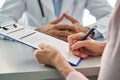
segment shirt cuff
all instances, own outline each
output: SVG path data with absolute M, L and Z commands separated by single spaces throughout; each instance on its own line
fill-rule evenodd
M 84 75 L 79 72 L 75 71 L 74 71 L 70 73 L 69 73 L 67 77 L 66 76 L 66 80 L 90 80 L 84 76 Z
M 102 33 L 100 32 L 96 29 L 95 28 L 94 33 L 93 39 L 97 40 L 98 39 L 104 38 Z M 93 26 L 96 24 L 93 24 L 88 26 L 90 29 L 94 27 Z
M 100 38 L 104 38 L 102 34 L 103 33 L 101 33 L 97 30 L 95 30 L 94 33 L 95 33 L 93 39 L 95 39 L 95 40 Z

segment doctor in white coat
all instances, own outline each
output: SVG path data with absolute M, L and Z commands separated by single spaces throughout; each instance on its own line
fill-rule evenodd
M 120 0 L 117 0 L 116 5 L 112 14 L 108 30 L 108 34 L 107 43 L 101 43 L 97 41 L 93 41 L 92 39 L 88 38 L 84 41 L 78 41 L 71 46 L 73 51 L 75 48 L 75 47 L 80 49 L 84 47 L 84 48 L 83 52 L 80 53 L 85 54 L 87 51 L 88 49 L 89 55 L 92 51 L 92 53 L 96 52 L 95 53 L 101 52 L 100 50 L 104 51 L 101 62 L 99 76 L 97 80 L 120 80 L 120 48 L 120 16 Z M 54 48 L 44 44 L 41 44 L 40 46 L 42 50 L 36 50 L 35 52 L 35 56 L 36 56 L 39 63 L 50 65 L 54 67 L 64 76 L 65 80 L 88 80 L 82 73 L 78 72 L 72 67 L 70 65 L 63 57 L 59 51 Z M 73 35 L 70 38 L 69 36 L 70 44 L 72 41 L 70 40 L 78 40 L 78 37 L 80 40 L 80 38 L 85 35 L 81 33 Z
M 18 21 L 23 15 L 24 13 L 25 25 L 26 25 L 35 29 L 39 31 L 55 37 L 63 40 L 66 41 L 68 35 L 80 32 L 84 32 L 85 33 L 90 29 L 92 24 L 86 27 L 82 25 L 82 21 L 84 10 L 84 9 L 88 9 L 89 10 L 91 15 L 95 16 L 95 17 L 97 21 L 96 23 L 98 27 L 94 33 L 94 39 L 101 38 L 105 38 L 106 34 L 106 30 L 108 25 L 109 18 L 109 14 L 110 14 L 112 8 L 111 7 L 107 2 L 106 0 L 59 0 L 57 1 L 62 1 L 57 3 L 56 5 L 55 0 L 6 0 L 4 4 L 0 10 L 0 26 L 4 26 L 5 25 L 18 23 Z M 58 23 L 64 18 L 57 18 L 63 14 L 63 13 L 67 13 L 67 19 L 68 19 L 73 23 L 69 25 L 67 20 L 63 20 L 64 23 L 60 24 L 56 24 Z M 60 7 L 59 5 L 58 8 L 56 8 L 59 3 Z M 59 15 L 57 15 L 57 12 L 59 12 Z M 56 21 L 53 21 L 54 19 Z M 74 24 L 78 23 L 77 24 L 77 25 Z M 52 20 L 52 23 L 49 22 L 51 22 Z M 89 18 L 88 20 L 90 20 Z M 61 9 L 58 9 L 59 8 Z M 68 16 L 69 15 L 71 16 Z M 73 17 L 75 18 L 72 18 Z M 55 28 L 56 27 L 58 28 Z

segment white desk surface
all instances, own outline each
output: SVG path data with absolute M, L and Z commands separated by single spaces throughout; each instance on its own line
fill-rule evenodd
M 35 58 L 31 48 L 27 46 L 17 42 L 6 40 L 4 40 L 0 39 L 0 80 L 34 80 L 49 79 L 53 79 L 62 78 L 62 77 L 58 72 L 56 69 L 46 66 L 42 64 L 38 64 Z M 101 57 L 92 57 L 88 58 L 82 61 L 79 66 L 75 67 L 78 71 L 82 72 L 83 74 L 87 76 L 91 76 L 98 75 L 99 72 L 100 60 Z

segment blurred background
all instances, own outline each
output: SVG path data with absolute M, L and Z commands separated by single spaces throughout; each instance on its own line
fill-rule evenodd
M 90 15 L 88 10 L 85 10 L 84 18 L 83 19 L 83 23 L 84 25 L 88 25 L 94 23 L 96 22 L 94 21 L 96 21 L 94 17 Z M 116 2 L 116 0 L 107 0 L 110 4 L 113 8 L 114 7 Z M 0 0 L 0 7 L 2 7 L 3 3 L 4 5 L 5 0 Z M 20 20 L 20 22 L 23 22 L 23 20 Z M 87 19 L 92 19 L 90 20 Z

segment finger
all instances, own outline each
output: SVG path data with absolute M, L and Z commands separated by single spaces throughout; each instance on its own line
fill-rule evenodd
M 70 42 L 75 40 L 79 41 L 85 34 L 80 32 L 80 33 L 75 34 L 68 36 L 68 38 L 70 41 Z
M 56 30 L 55 32 L 56 36 L 61 36 L 67 38 L 68 36 L 73 34 L 73 33 L 68 31 Z
M 59 24 L 55 26 L 56 29 L 63 30 L 67 30 L 74 31 L 75 33 L 75 30 L 76 32 L 75 27 L 72 26 L 67 24 Z
M 65 17 L 73 23 L 78 23 L 78 21 L 74 18 L 65 13 L 62 15 Z
M 37 59 L 38 63 L 43 64 L 44 63 L 45 65 L 45 58 L 44 54 L 45 56 L 45 51 L 43 50 L 36 50 L 34 54 Z
M 44 50 L 45 48 L 49 47 L 49 45 L 42 43 L 39 45 L 40 49 Z
M 73 50 L 79 49 L 83 47 L 85 47 L 87 50 L 88 47 L 92 47 L 88 45 L 89 43 L 89 41 L 87 40 L 83 40 L 85 41 L 78 41 L 74 43 L 71 47 Z
M 80 51 L 85 53 L 89 56 L 93 55 L 94 52 L 91 51 L 84 47 L 80 50 Z
M 80 56 L 83 58 L 89 57 L 88 56 L 88 50 L 85 48 L 83 47 L 77 50 L 80 52 Z
M 68 41 L 66 37 L 60 36 L 53 36 L 59 39 L 67 42 Z
M 49 23 L 52 24 L 56 24 L 60 22 L 62 19 L 63 21 L 64 16 L 62 16 L 60 17 L 55 20 Z
M 34 55 L 36 56 L 39 52 L 41 50 L 34 50 Z
M 71 33 L 66 31 L 62 31 L 58 30 L 56 31 L 54 31 L 54 33 L 53 37 L 55 37 L 62 40 L 67 42 L 68 41 L 67 37 L 73 33 Z
M 73 53 L 74 55 L 80 57 L 85 58 L 89 56 L 84 52 L 82 54 L 82 51 L 76 50 L 74 50 Z
M 75 34 L 68 36 L 68 39 L 69 47 L 71 50 L 71 47 L 75 42 L 80 40 L 85 34 L 81 33 L 77 33 L 79 34 Z

